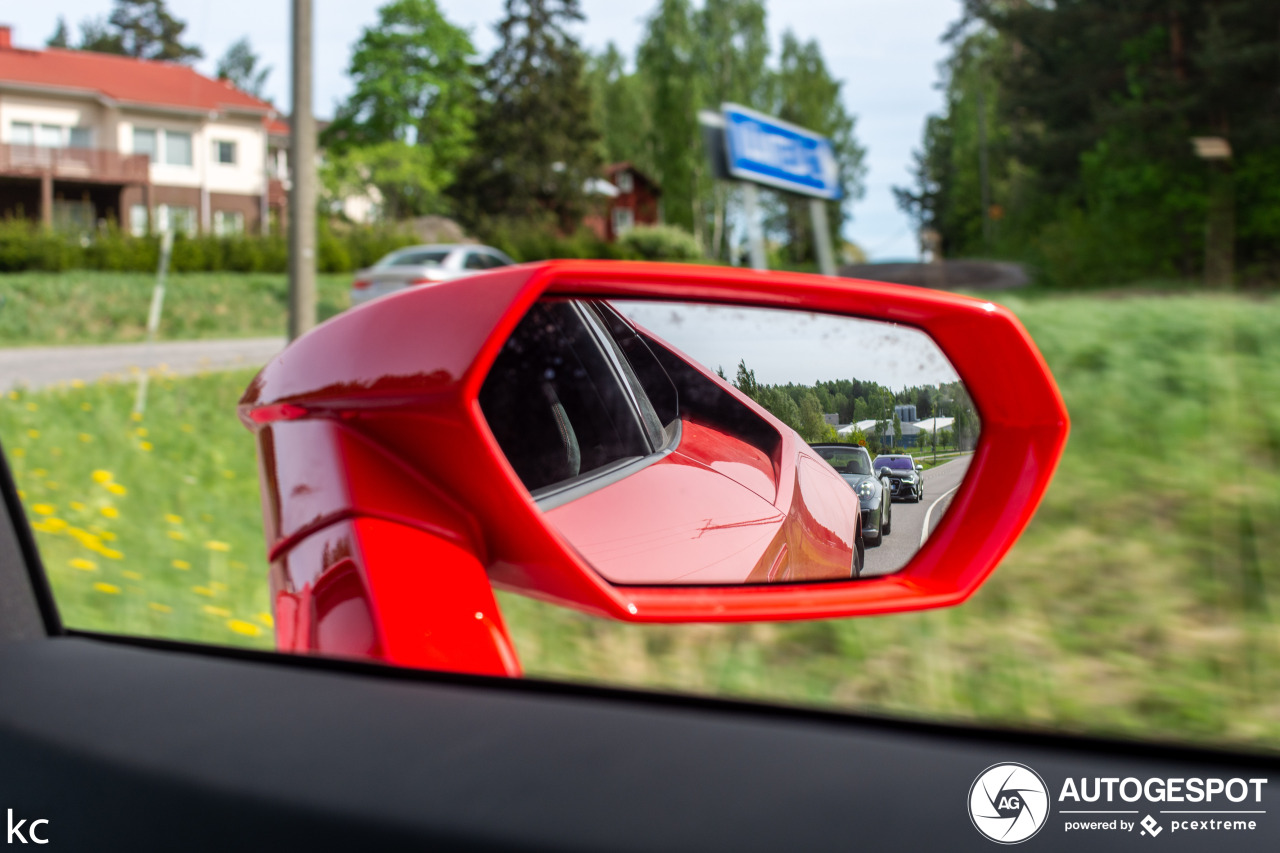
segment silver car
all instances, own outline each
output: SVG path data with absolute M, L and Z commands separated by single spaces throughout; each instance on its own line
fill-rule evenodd
M 414 286 L 430 284 L 514 264 L 512 259 L 497 249 L 480 245 L 442 244 L 414 246 L 400 249 L 385 256 L 371 267 L 357 272 L 351 290 L 351 305 L 355 306 L 392 292 Z

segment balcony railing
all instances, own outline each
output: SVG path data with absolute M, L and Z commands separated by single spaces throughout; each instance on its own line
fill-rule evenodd
M 0 175 L 17 175 L 35 177 L 50 173 L 54 179 L 110 183 L 146 183 L 149 175 L 149 157 L 145 154 L 124 154 L 110 150 L 87 148 L 57 148 L 28 145 L 0 144 Z

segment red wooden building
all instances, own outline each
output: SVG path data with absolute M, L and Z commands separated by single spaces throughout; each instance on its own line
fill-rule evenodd
M 655 182 L 627 161 L 606 166 L 602 177 L 587 183 L 588 194 L 597 200 L 597 210 L 584 218 L 584 225 L 592 229 L 601 239 L 612 242 L 635 225 L 654 225 L 660 222 L 659 200 L 662 192 Z

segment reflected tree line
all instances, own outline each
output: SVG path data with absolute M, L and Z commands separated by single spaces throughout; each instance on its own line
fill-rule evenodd
M 799 433 L 809 443 L 833 442 L 865 445 L 873 454 L 907 450 L 920 451 L 969 450 L 974 448 L 980 429 L 980 419 L 962 382 L 907 387 L 896 391 L 872 381 L 849 379 L 818 381 L 811 385 L 789 383 L 782 385 L 760 383 L 743 359 L 731 384 Z M 917 422 L 935 418 L 953 418 L 954 422 L 935 431 L 909 429 L 894 408 L 903 405 L 915 405 Z M 854 429 L 838 431 L 826 416 L 835 415 L 839 425 L 853 425 Z M 728 379 L 721 367 L 718 375 Z

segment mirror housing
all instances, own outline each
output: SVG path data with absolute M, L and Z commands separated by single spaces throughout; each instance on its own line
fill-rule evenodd
M 834 618 L 958 605 L 979 587 L 1027 524 L 1050 481 L 1069 433 L 1067 411 L 1044 361 L 1021 325 L 1007 309 L 977 299 L 905 286 L 808 275 L 689 265 L 558 260 L 519 266 L 389 295 L 327 321 L 292 344 L 259 372 L 240 402 L 241 419 L 257 434 L 265 526 L 277 612 L 294 623 L 277 628 L 282 649 L 317 650 L 326 615 L 318 611 L 313 588 L 341 563 L 362 583 L 367 621 L 380 658 L 411 665 L 511 674 L 519 670 L 489 585 L 607 617 L 636 622 L 702 622 Z M 875 579 L 729 587 L 619 586 L 607 582 L 548 524 L 498 446 L 479 408 L 478 393 L 502 346 L 533 303 L 543 296 L 689 301 L 820 312 L 909 325 L 927 333 L 953 363 L 982 417 L 982 432 L 966 479 L 953 498 L 950 510 L 915 558 L 899 573 Z M 389 625 L 389 619 L 414 621 L 412 604 L 448 593 L 468 618 L 452 653 L 422 639 L 421 625 Z M 422 537 L 434 542 L 435 563 L 422 564 Z

